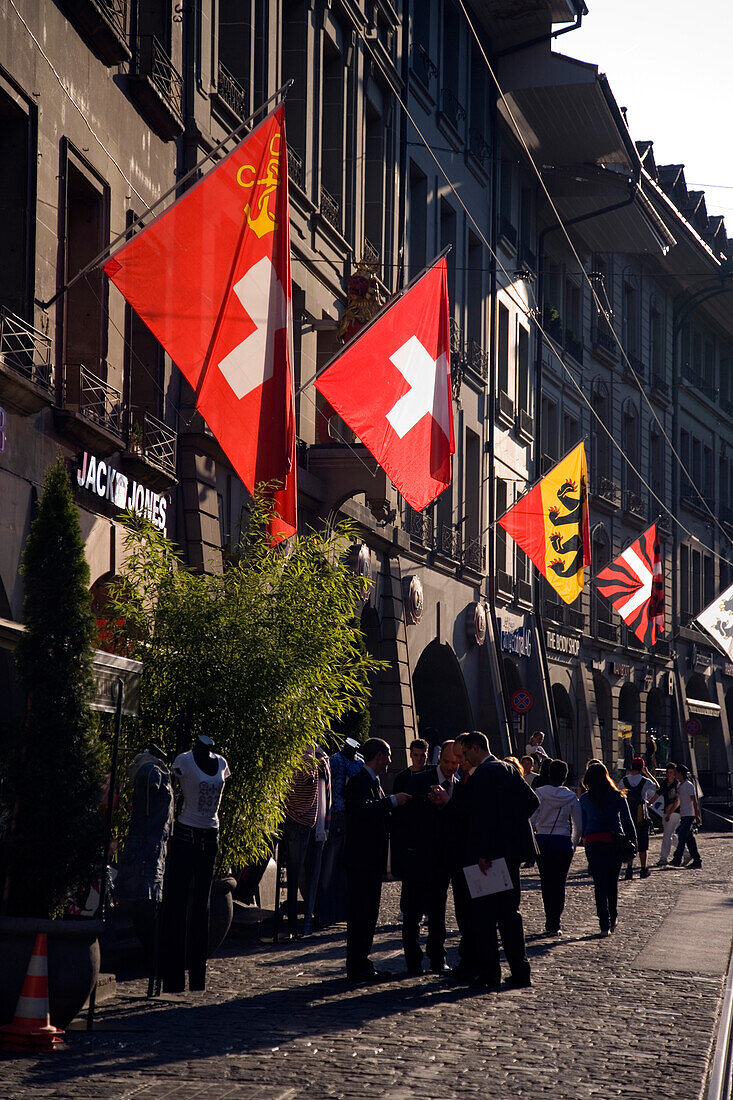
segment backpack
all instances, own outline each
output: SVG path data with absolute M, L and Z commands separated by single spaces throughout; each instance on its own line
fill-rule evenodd
M 634 786 L 630 785 L 626 777 L 624 777 L 624 783 L 627 793 L 627 799 L 632 820 L 635 824 L 643 822 L 646 819 L 644 809 L 643 792 L 646 785 L 646 779 L 642 776 L 640 782 Z

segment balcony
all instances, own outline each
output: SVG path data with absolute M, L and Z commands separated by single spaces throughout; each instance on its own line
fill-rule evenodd
M 289 181 L 297 186 L 302 190 L 304 189 L 304 169 L 303 162 L 301 158 L 292 146 L 288 145 L 287 149 L 288 169 L 288 173 Z
M 647 371 L 644 363 L 636 354 L 627 353 L 624 362 L 624 372 L 633 383 L 635 375 L 642 379 L 646 377 Z
M 519 249 L 519 258 L 520 264 L 527 268 L 531 272 L 537 272 L 537 258 L 536 254 L 529 244 L 525 241 L 521 241 Z
M 585 624 L 586 618 L 583 612 L 568 608 L 566 613 L 567 617 L 567 625 L 571 628 L 583 632 L 585 629 Z
M 403 527 L 413 540 L 428 548 L 433 546 L 434 523 L 432 514 L 416 511 L 406 504 L 403 522 Z
M 639 520 L 646 521 L 647 517 L 647 503 L 640 493 L 634 490 L 627 490 L 625 494 L 624 509 L 627 515 Z
M 467 359 L 469 367 L 485 382 L 488 378 L 488 369 L 489 359 L 488 352 L 485 351 L 477 341 L 471 340 L 468 345 Z
M 229 71 L 220 60 L 218 65 L 217 82 L 217 95 L 220 101 L 226 105 L 239 119 L 244 120 L 249 115 L 249 98 L 248 91 Z
M 598 321 L 592 328 L 591 333 L 591 339 L 593 344 L 596 349 L 601 349 L 608 356 L 616 358 L 618 349 L 616 341 L 613 332 L 607 322 L 600 317 Z
M 543 311 L 543 318 L 542 325 L 545 335 L 550 338 L 560 346 L 563 342 L 563 326 L 562 319 L 558 311 L 548 303 L 545 303 Z
M 686 508 L 700 516 L 708 517 L 711 510 L 715 513 L 716 507 L 716 502 L 711 498 L 706 497 L 704 494 L 700 495 L 689 483 L 687 487 L 682 489 L 680 493 L 680 498 L 681 502 Z
M 102 61 L 109 65 L 122 63 L 130 59 L 131 52 L 127 44 L 128 14 L 127 0 L 66 0 L 64 6 L 74 21 L 84 33 Z
M 163 139 L 169 140 L 180 135 L 183 130 L 182 103 L 183 82 L 181 76 L 173 65 L 169 52 L 154 35 L 142 35 L 137 37 L 129 78 L 131 92 L 149 123 Z
M 686 365 L 683 365 L 682 372 L 683 380 L 687 383 L 700 394 L 712 401 L 716 400 L 716 389 L 712 381 L 704 377 L 701 373 Z
M 516 228 L 506 216 L 502 214 L 500 218 L 500 222 L 499 231 L 501 236 L 511 249 L 516 250 L 518 237 Z
M 54 373 L 51 361 L 51 339 L 8 310 L 2 309 L 0 313 L 0 404 L 13 411 L 25 415 L 34 413 L 53 402 Z
M 498 390 L 496 394 L 496 419 L 501 422 L 503 421 L 507 427 L 512 427 L 514 423 L 514 405 L 512 400 L 507 393 L 502 390 Z
M 544 609 L 543 614 L 545 619 L 560 625 L 565 625 L 565 609 L 564 605 L 549 600 L 545 600 L 543 605 Z
M 605 476 L 598 476 L 592 491 L 593 495 L 600 501 L 612 507 L 617 508 L 619 501 L 619 490 L 616 482 L 612 479 Z
M 488 172 L 491 158 L 491 149 L 482 132 L 475 127 L 470 127 L 468 133 L 468 150 L 470 154 L 479 164 L 486 171 Z
M 455 530 L 453 526 L 448 524 L 441 524 L 438 528 L 434 549 L 443 556 L 458 561 L 461 556 L 461 545 L 460 532 Z
M 619 639 L 619 625 L 599 619 L 596 624 L 597 639 L 617 644 Z
M 108 454 L 121 448 L 124 430 L 124 413 L 121 392 L 80 363 L 67 363 L 64 367 L 63 392 L 63 405 L 54 410 L 54 418 L 60 431 L 79 444 L 102 454 Z
M 566 351 L 581 365 L 583 364 L 583 358 L 584 350 L 582 340 L 578 339 L 573 330 L 569 329 L 565 329 L 564 334 L 564 346 Z
M 325 221 L 340 233 L 341 231 L 341 211 L 339 202 L 329 193 L 325 187 L 321 186 L 320 195 L 320 212 Z
M 152 488 L 166 488 L 176 482 L 176 449 L 177 439 L 175 431 L 144 409 L 132 408 L 128 420 L 127 446 L 125 454 L 126 464 L 139 470 L 144 476 L 146 483 Z
M 447 120 L 456 132 L 458 132 L 460 124 L 466 119 L 467 115 L 466 111 L 454 93 L 450 88 L 444 87 L 442 93 L 441 106 L 443 115 Z
M 516 596 L 517 602 L 527 607 L 532 607 L 532 586 L 531 582 L 524 579 L 517 579 L 516 584 Z
M 485 568 L 485 549 L 482 539 L 472 539 L 463 549 L 462 558 L 462 562 L 464 566 L 478 573 L 483 573 Z
M 515 419 L 515 431 L 518 438 L 527 443 L 531 443 L 534 436 L 534 419 L 524 408 L 517 411 Z
M 509 600 L 513 599 L 514 589 L 513 577 L 508 573 L 502 570 L 497 570 L 495 576 L 496 593 L 504 598 Z
M 652 388 L 652 397 L 656 396 L 666 401 L 670 399 L 670 388 L 664 376 L 658 373 L 653 373 L 651 382 Z
M 364 239 L 362 253 L 362 262 L 376 269 L 380 267 L 380 250 L 371 242 L 365 237 Z
M 426 90 L 430 92 L 431 81 L 437 78 L 439 71 L 427 52 L 421 44 L 417 44 L 412 47 L 410 58 L 410 62 L 412 71 Z

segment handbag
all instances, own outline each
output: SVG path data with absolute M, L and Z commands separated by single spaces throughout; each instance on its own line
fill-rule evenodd
M 636 842 L 632 840 L 623 832 L 615 832 L 612 837 L 612 841 L 616 855 L 619 857 L 622 863 L 630 862 L 637 853 L 637 847 Z

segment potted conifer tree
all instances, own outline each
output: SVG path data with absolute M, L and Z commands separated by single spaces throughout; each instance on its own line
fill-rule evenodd
M 72 894 L 93 880 L 102 865 L 103 825 L 101 805 L 103 772 L 89 704 L 92 687 L 92 649 L 96 630 L 89 593 L 89 575 L 77 511 L 64 461 L 60 458 L 47 472 L 44 489 L 24 550 L 22 569 L 24 581 L 24 631 L 15 656 L 27 701 L 24 721 L 11 747 L 2 796 L 6 827 L 4 860 L 5 876 L 0 933 L 0 1025 L 11 1021 L 37 931 L 47 932 L 51 1022 L 62 1027 L 81 1009 L 96 980 L 99 968 L 98 921 L 61 919 Z

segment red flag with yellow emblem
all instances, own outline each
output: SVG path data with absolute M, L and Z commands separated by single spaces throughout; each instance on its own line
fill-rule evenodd
M 580 443 L 497 521 L 501 525 L 533 562 L 566 603 L 572 603 L 584 588 L 584 567 L 591 563 L 589 519 L 587 497 L 587 470 L 584 444 Z
M 264 482 L 280 487 L 273 497 L 278 515 L 271 534 L 276 542 L 296 531 L 295 422 L 291 375 L 291 293 L 288 201 L 284 109 L 279 107 L 209 173 L 107 260 L 104 270 L 172 358 L 195 391 L 195 403 L 237 473 L 251 492 Z

